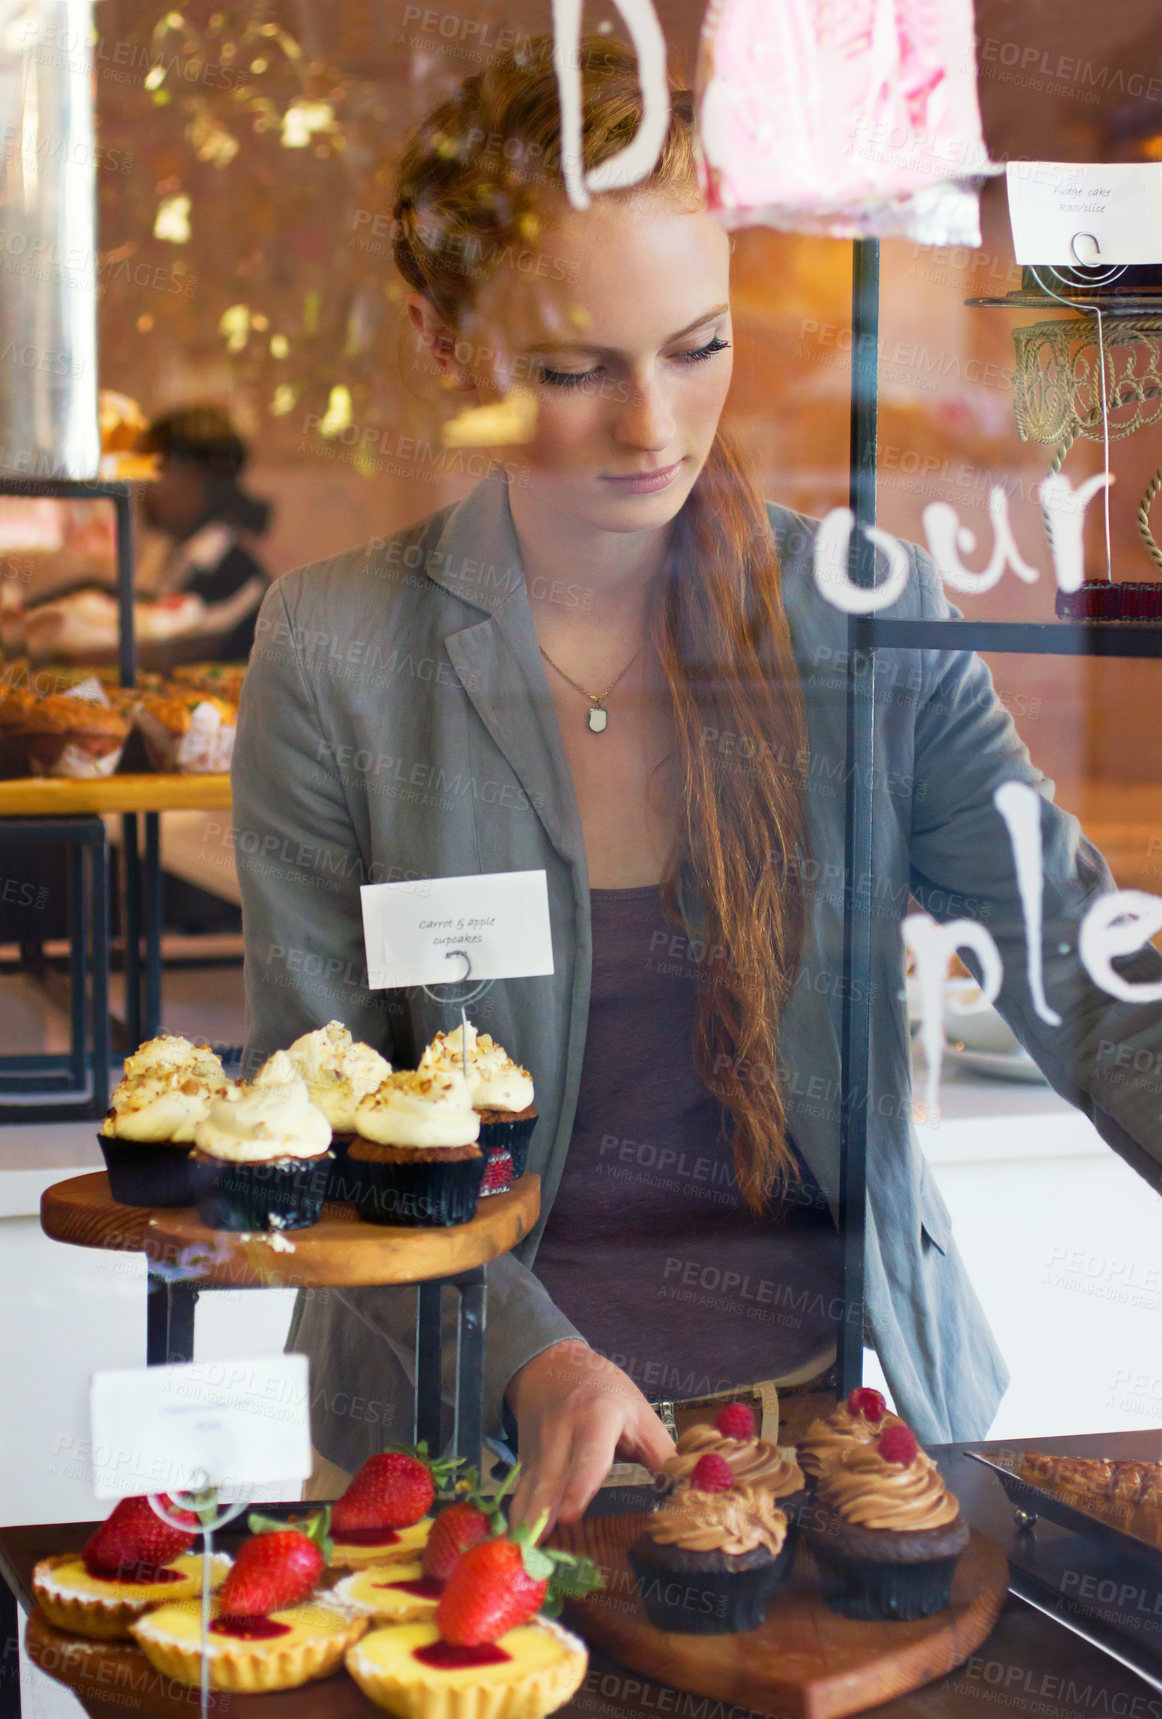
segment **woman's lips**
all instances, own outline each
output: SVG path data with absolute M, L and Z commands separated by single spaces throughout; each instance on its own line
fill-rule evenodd
M 682 462 L 678 461 L 672 465 L 642 474 L 616 475 L 602 474 L 602 480 L 611 485 L 618 493 L 634 495 L 652 493 L 667 487 L 680 469 Z

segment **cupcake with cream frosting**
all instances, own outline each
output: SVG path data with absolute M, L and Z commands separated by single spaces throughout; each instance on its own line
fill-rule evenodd
M 355 1112 L 361 1100 L 377 1089 L 392 1071 L 391 1064 L 370 1045 L 354 1040 L 348 1028 L 335 1019 L 324 1026 L 301 1036 L 291 1044 L 286 1054 L 307 1085 L 312 1102 L 325 1114 L 332 1127 L 332 1148 L 336 1157 L 330 1173 L 328 1199 L 349 1200 L 354 1196 L 346 1170 L 346 1152 L 356 1132 Z
M 231 1085 L 216 1054 L 205 1044 L 196 1045 L 179 1035 L 162 1035 L 142 1045 L 125 1063 L 122 1078 L 114 1091 L 98 1137 L 107 1165 L 111 1196 L 119 1203 L 143 1206 L 174 1206 L 194 1203 L 194 1191 L 189 1159 L 197 1124 L 207 1117 L 212 1100 L 227 1093 Z
M 648 1518 L 646 1528 L 630 1547 L 628 1558 L 650 1621 L 659 1629 L 680 1634 L 732 1633 L 758 1627 L 793 1556 L 786 1517 L 767 1490 L 735 1482 L 724 1459 L 710 1452 L 700 1458 L 688 1484 Z
M 322 1111 L 311 1102 L 306 1084 L 283 1053 L 276 1053 L 250 1085 L 243 1084 L 210 1103 L 208 1115 L 195 1129 L 193 1165 L 199 1215 L 208 1227 L 243 1231 L 304 1228 L 316 1222 L 322 1210 L 331 1162 L 331 1127 Z
M 430 1227 L 465 1223 L 474 1216 L 487 1161 L 477 1142 L 481 1125 L 463 1074 L 422 1068 L 392 1072 L 356 1109 L 357 1135 L 349 1147 L 347 1160 L 357 1206 L 364 1217 L 380 1223 Z
M 512 1060 L 507 1051 L 487 1033 L 478 1033 L 469 1021 L 466 1034 L 461 1026 L 448 1033 L 438 1033 L 426 1048 L 420 1061 L 420 1069 L 458 1073 L 467 1079 L 481 1124 L 479 1137 L 481 1149 L 490 1155 L 506 1150 L 511 1154 L 514 1178 L 524 1175 L 530 1139 L 538 1116 L 534 1104 L 534 1085 L 530 1073 Z
M 947 1489 L 935 1463 L 919 1446 L 911 1429 L 899 1421 L 868 1443 L 854 1444 L 826 1469 L 806 1529 L 807 1542 L 823 1574 L 828 1605 L 843 1616 L 879 1620 L 916 1620 L 948 1607 L 956 1562 L 969 1543 L 969 1530 L 961 1517 L 957 1499 Z

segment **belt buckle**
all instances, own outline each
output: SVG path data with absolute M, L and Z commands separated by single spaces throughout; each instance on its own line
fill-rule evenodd
M 673 1400 L 665 1399 L 650 1404 L 661 1420 L 667 1431 L 676 1443 L 678 1435 L 675 1416 L 675 1406 Z

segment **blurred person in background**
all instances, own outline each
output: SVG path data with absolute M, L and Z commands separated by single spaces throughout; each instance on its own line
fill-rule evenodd
M 146 524 L 169 540 L 170 546 L 149 583 L 156 597 L 193 592 L 208 607 L 201 630 L 213 639 L 213 656 L 225 661 L 246 658 L 252 646 L 258 609 L 271 579 L 255 553 L 255 543 L 269 528 L 273 504 L 249 493 L 238 481 L 250 454 L 225 412 L 212 405 L 189 405 L 155 417 L 138 442 L 138 451 L 160 455 L 160 476 L 141 488 L 141 507 Z

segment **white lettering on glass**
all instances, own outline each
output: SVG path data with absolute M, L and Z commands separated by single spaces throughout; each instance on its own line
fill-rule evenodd
M 1112 967 L 1113 958 L 1132 954 L 1147 946 L 1151 938 L 1162 930 L 1162 898 L 1140 890 L 1118 890 L 1097 898 L 1082 921 L 1079 945 L 1079 957 L 1094 983 L 1118 1000 L 1141 1003 L 1162 1000 L 1162 982 L 1134 982 L 1121 977 Z
M 940 1119 L 939 1093 L 944 1043 L 943 1021 L 945 984 L 950 957 L 960 948 L 975 953 L 981 966 L 981 1000 L 967 1007 L 951 1005 L 956 1013 L 977 1013 L 988 1007 L 998 995 L 1004 973 L 1000 951 L 988 930 L 977 921 L 961 917 L 942 926 L 927 914 L 907 915 L 902 926 L 903 940 L 915 957 L 922 1011 L 921 1040 L 926 1062 L 925 1096 L 921 1120 L 935 1127 Z
M 1002 784 L 994 793 L 994 803 L 1007 826 L 1014 857 L 1017 884 L 1022 907 L 1026 941 L 1028 986 L 1035 1010 L 1041 1019 L 1053 1026 L 1061 1024 L 1062 1016 L 1047 1003 L 1043 987 L 1042 935 L 1043 859 L 1041 836 L 1041 798 L 1031 786 L 1012 779 Z
M 586 174 L 582 148 L 582 101 L 579 46 L 581 39 L 583 0 L 553 0 L 554 63 L 559 91 L 562 171 L 569 202 L 578 210 L 588 209 L 591 193 L 625 188 L 645 180 L 658 159 L 670 121 L 670 98 L 666 70 L 665 40 L 651 0 L 615 0 L 635 47 L 642 95 L 642 117 L 633 138 L 622 150 Z
M 888 559 L 888 574 L 883 582 L 873 587 L 860 587 L 851 580 L 848 569 L 850 539 L 856 518 L 850 508 L 834 508 L 821 521 L 814 544 L 813 567 L 815 584 L 823 596 L 835 607 L 848 614 L 866 614 L 885 607 L 898 599 L 906 588 L 910 569 L 910 559 L 906 548 L 896 537 L 875 527 L 865 527 L 869 540 L 884 551 Z
M 954 508 L 946 502 L 932 502 L 924 509 L 923 518 L 929 549 L 945 583 L 961 593 L 978 594 L 991 589 L 1000 579 L 1007 565 L 1026 582 L 1037 582 L 1038 571 L 1023 559 L 1017 547 L 1009 521 L 1007 495 L 998 485 L 990 490 L 988 508 L 994 531 L 994 551 L 986 567 L 976 573 L 963 565 L 959 552 L 970 553 L 976 548 L 976 534 L 961 524 Z
M 1058 587 L 1065 592 L 1076 591 L 1084 581 L 1084 566 L 1082 533 L 1086 507 L 1094 495 L 1114 483 L 1114 474 L 1104 471 L 1088 478 L 1074 491 L 1069 478 L 1062 472 L 1050 474 L 1039 487 L 1038 493 L 1045 513 Z

